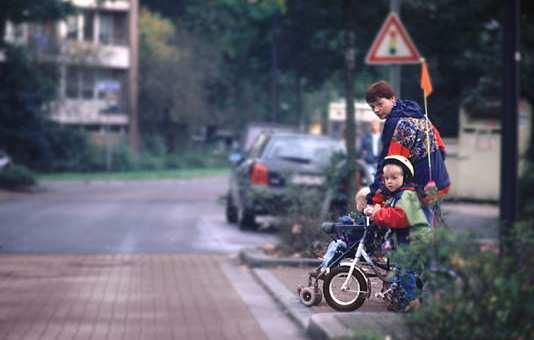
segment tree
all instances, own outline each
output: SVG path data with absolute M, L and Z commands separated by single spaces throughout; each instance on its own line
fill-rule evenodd
M 16 163 L 21 163 L 36 169 L 45 169 L 50 167 L 52 160 L 56 158 L 58 144 L 54 142 L 54 137 L 64 132 L 48 119 L 48 105 L 56 96 L 58 75 L 56 67 L 51 64 L 38 64 L 28 50 L 20 47 L 13 47 L 0 40 L 0 46 L 5 51 L 6 59 L 0 66 L 0 148 L 5 148 Z M 8 0 L 3 3 L 0 15 L 0 37 L 4 38 L 4 28 L 8 20 L 14 23 L 44 21 L 57 19 L 71 12 L 73 6 L 60 0 Z
M 217 62 L 211 54 L 210 49 L 196 39 L 193 35 L 174 25 L 171 21 L 149 11 L 143 8 L 140 15 L 140 120 L 141 132 L 145 137 L 157 135 L 166 139 L 168 148 L 173 150 L 180 139 L 187 140 L 189 128 L 202 124 L 212 123 L 217 124 L 219 118 L 216 112 L 208 108 L 208 100 L 207 96 L 208 82 L 216 72 Z
M 225 123 L 266 118 L 270 117 L 271 100 L 270 95 L 273 30 L 273 17 L 278 16 L 276 38 L 280 102 L 282 107 L 281 121 L 295 123 L 308 114 L 304 100 L 327 82 L 337 83 L 337 93 L 342 93 L 343 51 L 342 45 L 343 15 L 338 2 L 325 0 L 285 0 L 282 7 L 277 1 L 227 0 L 203 2 L 183 0 L 177 4 L 173 19 L 182 21 L 187 31 L 194 32 L 197 37 L 212 46 L 220 61 L 218 76 L 209 83 L 210 105 L 225 113 Z M 501 76 L 501 2 L 494 0 L 484 0 L 469 3 L 459 0 L 427 1 L 420 0 L 402 0 L 401 17 L 421 53 L 427 58 L 435 90 L 429 102 L 432 117 L 444 135 L 456 135 L 458 110 L 464 99 L 489 81 L 499 85 Z M 377 32 L 389 9 L 389 0 L 360 0 L 355 5 L 355 98 L 362 98 L 369 82 L 387 77 L 387 67 L 364 65 L 364 58 Z M 533 76 L 534 25 L 530 19 L 534 12 L 533 1 L 522 1 L 521 34 L 522 67 L 521 72 L 523 94 L 533 100 L 534 96 L 528 82 Z M 420 69 L 416 66 L 405 65 L 402 74 L 403 96 L 422 101 L 418 78 Z M 167 11 L 170 2 L 163 0 L 146 0 Z M 498 94 L 499 88 L 493 90 Z

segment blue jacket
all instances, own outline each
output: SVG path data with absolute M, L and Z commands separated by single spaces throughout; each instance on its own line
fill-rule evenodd
M 383 157 L 396 154 L 405 156 L 412 162 L 415 172 L 414 181 L 420 191 L 431 180 L 435 182 L 440 195 L 445 195 L 448 191 L 450 184 L 449 177 L 444 160 L 445 154 L 445 146 L 437 128 L 431 123 L 427 126 L 427 121 L 419 105 L 414 101 L 398 99 L 385 121 L 381 139 L 383 147 L 377 167 L 377 175 L 370 187 L 371 191 L 367 197 L 369 203 L 383 201 L 377 191 L 385 189 L 382 178 Z M 430 142 L 430 150 L 431 174 L 429 170 L 427 144 L 427 128 Z

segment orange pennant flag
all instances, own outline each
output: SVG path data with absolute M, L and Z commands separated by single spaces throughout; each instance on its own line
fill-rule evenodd
M 424 93 L 424 96 L 427 97 L 431 94 L 433 90 L 431 81 L 430 76 L 428 70 L 427 64 L 425 60 L 426 59 L 421 59 L 421 69 L 420 86 Z

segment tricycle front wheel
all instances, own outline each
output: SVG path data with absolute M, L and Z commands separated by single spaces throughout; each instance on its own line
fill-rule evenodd
M 338 311 L 353 311 L 361 307 L 369 293 L 368 292 L 369 289 L 367 281 L 365 277 L 360 271 L 355 269 L 349 279 L 346 289 L 342 289 L 342 286 L 346 280 L 350 269 L 350 267 L 344 266 L 340 266 L 332 269 L 326 277 L 325 277 L 323 285 L 323 291 L 326 302 L 333 308 Z

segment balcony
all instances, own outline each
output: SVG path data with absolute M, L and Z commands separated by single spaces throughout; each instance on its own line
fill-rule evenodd
M 104 100 L 65 99 L 55 102 L 52 106 L 52 110 L 51 119 L 61 124 L 92 125 L 107 125 L 124 126 L 128 125 L 129 119 L 128 115 L 124 112 L 110 113 L 108 109 L 108 103 Z
M 125 46 L 109 45 L 96 45 L 92 43 L 76 41 L 63 41 L 61 45 L 59 59 L 62 62 L 74 64 L 80 64 L 93 66 L 106 67 L 121 69 L 128 69 L 130 65 L 130 52 L 129 48 Z

